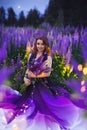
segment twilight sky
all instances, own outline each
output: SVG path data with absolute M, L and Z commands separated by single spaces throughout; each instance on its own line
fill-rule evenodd
M 41 14 L 43 14 L 48 5 L 49 1 L 50 0 L 0 0 L 0 7 L 2 7 L 2 5 L 7 13 L 7 9 L 10 7 L 12 7 L 17 15 L 23 10 L 25 15 L 27 14 L 30 9 L 34 9 L 35 8 L 39 11 L 40 11 Z

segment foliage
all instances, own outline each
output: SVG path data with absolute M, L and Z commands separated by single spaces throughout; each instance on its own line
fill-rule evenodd
M 67 87 L 64 83 L 64 81 L 70 78 L 75 78 L 76 76 L 74 72 L 70 70 L 72 69 L 71 68 L 70 65 L 65 66 L 65 60 L 61 55 L 55 54 L 53 58 L 53 70 L 51 74 L 50 79 L 55 83 L 62 87 L 63 87 L 69 91 L 70 93 L 71 91 L 71 89 Z M 16 64 L 15 65 L 15 69 L 14 73 L 10 76 L 9 81 L 11 82 L 10 85 L 12 88 L 17 90 L 21 93 L 22 93 L 26 90 L 27 86 L 25 85 L 23 80 L 27 66 L 27 61 L 29 53 L 25 53 L 25 56 L 24 57 L 21 61 L 21 68 L 18 68 Z
M 17 61 L 18 55 L 20 55 L 20 58 L 23 59 L 25 54 L 25 45 L 21 43 L 21 46 L 20 47 L 16 46 L 13 42 L 10 42 L 10 48 L 11 49 L 7 48 L 7 54 L 8 56 L 6 60 L 7 65 L 10 66 L 12 58 L 13 60 L 14 58 L 14 63 L 18 62 Z
M 2 6 L 0 9 L 0 24 L 3 24 L 5 21 L 5 10 Z
M 65 65 L 65 60 L 61 55 L 55 54 L 53 58 L 53 69 L 50 79 L 51 77 L 52 81 L 60 86 L 64 87 L 66 89 L 70 92 L 71 92 L 71 89 L 67 87 L 64 83 L 65 80 L 69 79 L 76 78 L 76 75 L 73 71 L 70 65 L 71 64 Z
M 27 66 L 27 62 L 29 53 L 26 53 L 27 49 L 26 48 L 26 43 L 28 40 L 30 44 L 31 43 L 29 47 L 33 47 L 33 42 L 34 44 L 35 37 L 37 37 L 44 34 L 47 35 L 48 39 L 49 39 L 50 47 L 52 48 L 53 62 L 53 69 L 52 73 L 50 77 L 53 81 L 54 82 L 58 84 L 59 86 L 64 87 L 69 91 L 69 89 L 64 83 L 65 80 L 72 78 L 76 78 L 76 74 L 72 71 L 72 67 L 68 64 L 70 64 L 71 57 L 75 58 L 77 62 L 79 60 L 77 55 L 80 55 L 81 56 L 81 44 L 80 46 L 81 39 L 78 39 L 77 35 L 75 34 L 74 33 L 74 38 L 70 31 L 73 30 L 69 27 L 70 28 L 60 28 L 60 30 L 59 31 L 57 27 L 52 28 L 52 27 L 46 24 L 42 26 L 44 26 L 45 27 L 44 32 L 43 32 L 42 28 L 35 29 L 35 28 L 13 28 L 7 28 L 1 27 L 0 30 L 2 32 L 1 39 L 0 38 L 2 45 L 0 49 L 0 65 L 0 66 L 4 67 L 1 64 L 4 63 L 3 65 L 12 66 L 14 69 L 14 73 L 10 76 L 9 80 L 11 84 L 10 86 L 15 89 L 21 92 L 23 92 L 25 87 L 23 79 Z M 85 45 L 86 47 L 86 43 L 84 37 L 82 37 L 84 42 L 83 46 Z M 85 30 L 80 30 L 83 31 L 82 36 L 85 34 Z M 76 30 L 74 27 L 73 31 L 76 32 Z M 77 29 L 77 34 L 79 35 L 78 31 Z M 78 50 L 78 54 L 77 53 L 77 49 Z M 82 60 L 81 58 L 80 56 L 80 60 Z M 65 34 L 66 31 L 66 36 Z M 3 29 L 3 33 L 2 31 Z M 29 49 L 31 48 L 27 48 Z M 65 62 L 66 60 L 66 64 Z M 9 32 L 11 33 L 8 33 Z M 69 65 L 66 65 L 67 64 Z
M 8 17 L 7 24 L 10 26 L 14 26 L 16 22 L 17 21 L 15 12 L 14 12 L 13 8 L 8 8 Z
M 79 63 L 83 64 L 84 62 L 84 61 L 81 50 L 82 46 L 80 42 L 78 45 L 79 46 L 73 45 L 72 48 L 72 58 L 74 59 Z
M 36 9 L 31 9 L 28 14 L 27 17 L 27 25 L 35 27 L 39 27 L 38 26 L 40 23 L 40 15 L 38 10 Z
M 25 73 L 25 72 L 27 68 L 27 61 L 29 53 L 25 53 L 25 54 L 24 58 L 20 60 L 20 62 L 21 66 L 19 68 L 16 64 L 15 66 L 15 70 L 13 74 L 11 75 L 10 79 L 12 86 L 11 87 L 21 92 L 23 91 L 20 89 L 23 89 L 22 86 L 26 87 L 25 86 L 24 84 L 23 86 L 24 82 L 23 80 Z
M 24 12 L 22 10 L 19 15 L 18 25 L 21 27 L 25 25 L 25 21 L 26 21 L 24 14 Z

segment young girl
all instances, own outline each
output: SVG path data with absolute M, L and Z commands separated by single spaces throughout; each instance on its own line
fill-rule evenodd
M 1 101 L 0 103 L 0 107 L 4 109 L 5 111 L 5 115 L 8 125 L 10 122 L 10 125 L 15 118 L 17 123 L 17 118 L 22 116 L 25 117 L 28 125 L 26 129 L 27 130 L 60 130 L 71 130 L 71 129 L 77 120 L 79 115 L 79 113 L 78 102 L 75 102 L 76 105 L 74 105 L 70 99 L 70 94 L 64 90 L 62 89 L 59 90 L 59 87 L 55 85 L 50 81 L 49 77 L 51 73 L 52 67 L 52 60 L 50 47 L 48 41 L 49 40 L 45 37 L 40 37 L 35 40 L 35 41 L 33 49 L 29 56 L 28 65 L 24 79 L 25 84 L 27 85 L 27 89 L 25 93 L 23 95 L 19 94 L 17 94 L 10 88 L 2 90 L 2 92 L 5 96 L 4 97 Z M 81 107 L 87 109 L 87 108 L 84 103 Z

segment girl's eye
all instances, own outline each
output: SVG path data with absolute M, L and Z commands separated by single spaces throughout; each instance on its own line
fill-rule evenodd
M 43 43 L 37 43 L 37 45 L 41 45 L 39 44 L 44 45 L 44 43 Z
M 37 43 L 37 45 L 40 45 L 40 43 Z

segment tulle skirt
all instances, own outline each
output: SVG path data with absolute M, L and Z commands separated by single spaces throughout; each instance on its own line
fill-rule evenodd
M 41 79 L 35 79 L 33 80 L 31 85 L 27 87 L 26 91 L 23 95 L 14 90 L 9 87 L 3 86 L 0 87 L 0 107 L 3 112 L 5 118 L 4 121 L 6 129 L 11 130 L 17 130 L 21 129 L 25 130 L 25 126 L 26 128 L 26 130 L 37 130 L 35 129 L 42 130 L 71 130 L 77 121 L 79 117 L 79 115 L 80 109 L 72 103 L 70 99 L 68 99 L 67 93 L 66 93 L 63 91 L 62 90 L 60 95 L 58 92 L 58 87 L 55 86 L 49 79 L 50 78 L 45 78 Z M 2 121 L 3 123 L 3 119 L 1 119 Z M 5 129 L 4 127 L 3 130 Z

